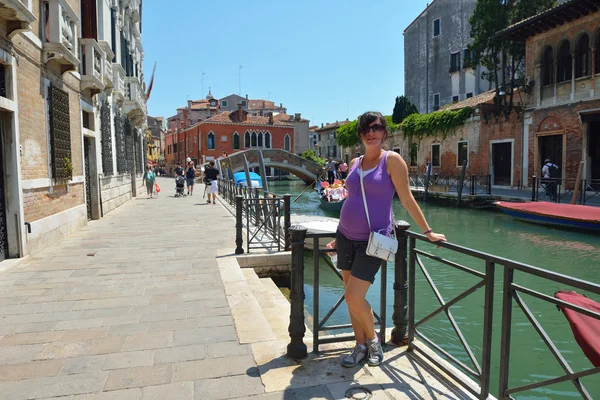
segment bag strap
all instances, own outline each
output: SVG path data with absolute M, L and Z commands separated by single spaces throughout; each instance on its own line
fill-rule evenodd
M 362 195 L 363 199 L 364 207 L 365 212 L 370 231 L 372 230 L 371 227 L 368 208 L 365 191 L 364 188 L 364 184 L 363 182 L 364 178 L 363 176 L 364 172 L 362 167 L 362 163 L 363 157 L 362 155 L 359 160 L 359 165 L 358 165 Z

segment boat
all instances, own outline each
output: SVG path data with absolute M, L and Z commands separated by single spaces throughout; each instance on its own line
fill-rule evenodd
M 493 203 L 506 214 L 523 221 L 562 228 L 566 228 L 590 231 L 600 233 L 600 207 L 596 207 L 580 205 L 563 204 L 559 204 L 547 202 L 528 202 L 520 203 L 500 201 Z
M 319 196 L 321 208 L 333 212 L 341 212 L 341 209 L 347 197 L 341 197 L 345 195 L 341 193 L 334 195 L 334 197 L 330 198 L 326 195 L 326 188 L 330 185 L 326 182 L 321 182 L 316 185 L 316 190 Z M 336 182 L 339 183 L 339 181 Z
M 247 181 L 245 172 L 237 172 L 233 174 L 233 175 L 236 185 L 240 185 L 246 187 L 247 187 Z M 262 188 L 262 180 L 259 174 L 258 174 L 254 172 L 250 172 L 249 174 L 250 176 L 251 184 L 253 188 Z

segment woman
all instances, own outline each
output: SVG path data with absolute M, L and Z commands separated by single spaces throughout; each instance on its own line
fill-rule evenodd
M 153 191 L 154 187 L 155 177 L 154 173 L 152 171 L 150 166 L 146 166 L 146 171 L 143 176 L 143 180 L 145 183 L 147 191 L 148 199 L 154 198 L 153 197 Z
M 345 295 L 357 344 L 351 354 L 343 358 L 342 363 L 343 367 L 353 367 L 366 358 L 370 366 L 379 365 L 383 360 L 383 351 L 374 327 L 374 319 L 373 312 L 365 297 L 370 286 L 374 281 L 382 260 L 365 254 L 370 231 L 392 232 L 392 204 L 395 190 L 398 193 L 401 203 L 424 234 L 433 242 L 445 240 L 445 236 L 432 231 L 412 195 L 409 183 L 407 165 L 400 155 L 394 152 L 385 151 L 382 147 L 388 133 L 387 123 L 382 114 L 377 112 L 368 112 L 359 117 L 357 129 L 365 148 L 365 155 L 350 162 L 346 185 L 348 196 L 341 210 L 340 219 L 335 241 L 328 246 L 336 246 L 338 266 L 342 271 L 345 288 Z M 371 226 L 367 220 L 360 183 L 360 173 L 363 173 L 364 186 Z
M 186 171 L 186 172 L 187 194 L 191 196 L 193 195 L 193 191 L 195 178 L 196 171 L 194 167 L 194 163 L 193 161 L 189 161 L 188 163 L 188 167 Z

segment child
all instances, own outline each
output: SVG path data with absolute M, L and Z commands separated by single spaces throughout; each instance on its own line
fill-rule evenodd
M 147 193 L 149 199 L 153 198 L 153 190 L 154 186 L 155 176 L 150 167 L 151 166 L 147 166 L 146 168 L 146 172 L 144 174 L 143 179 L 146 185 Z

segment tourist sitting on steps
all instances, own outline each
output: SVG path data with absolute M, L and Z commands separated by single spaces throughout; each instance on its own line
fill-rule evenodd
M 380 341 L 375 331 L 373 311 L 365 296 L 381 265 L 382 260 L 366 254 L 367 243 L 371 232 L 390 233 L 394 226 L 392 219 L 392 204 L 395 192 L 399 194 L 400 201 L 422 232 L 431 242 L 444 241 L 445 235 L 434 233 L 429 226 L 411 192 L 407 165 L 398 153 L 383 150 L 382 146 L 389 132 L 386 121 L 382 114 L 377 112 L 367 112 L 358 119 L 357 130 L 366 150 L 364 156 L 352 160 L 349 165 L 349 172 L 346 182 L 348 195 L 342 208 L 335 241 L 327 245 L 330 249 L 335 246 L 338 260 L 337 266 L 341 269 L 345 286 L 345 296 L 357 344 L 351 354 L 344 357 L 341 364 L 345 367 L 352 367 L 358 364 L 365 358 L 370 366 L 379 365 L 383 360 L 383 353 Z M 361 187 L 360 173 L 362 174 L 367 207 L 365 208 Z

